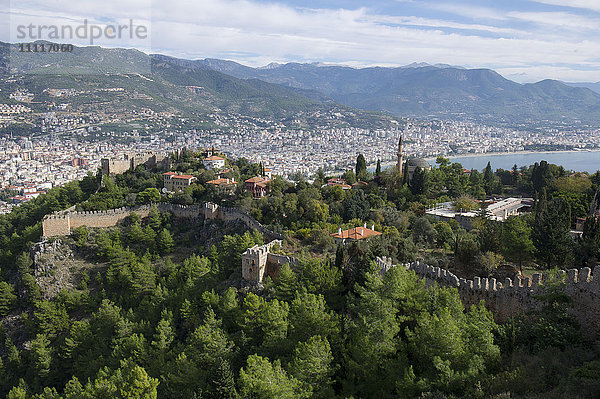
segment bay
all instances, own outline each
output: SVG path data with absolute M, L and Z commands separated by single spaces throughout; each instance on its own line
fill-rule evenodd
M 544 160 L 550 163 L 562 166 L 567 170 L 594 173 L 600 169 L 600 151 L 562 151 L 558 152 L 529 152 L 513 153 L 473 155 L 450 157 L 451 162 L 458 162 L 462 164 L 464 168 L 483 170 L 489 161 L 493 170 L 500 169 L 511 169 L 515 164 L 519 167 L 532 165 L 537 162 Z M 435 159 L 426 159 L 433 165 L 435 165 Z

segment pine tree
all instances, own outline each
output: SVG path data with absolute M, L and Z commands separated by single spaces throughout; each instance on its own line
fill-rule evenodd
M 328 340 L 318 335 L 312 337 L 305 342 L 300 342 L 295 350 L 293 359 L 290 365 L 290 371 L 292 375 L 309 386 L 313 393 L 313 398 L 329 398 L 335 395 L 331 387 L 332 383 L 333 369 L 332 365 L 334 360 Z
M 10 284 L 3 281 L 4 282 L 0 282 L 0 316 L 6 316 L 12 309 L 17 299 L 17 298 L 14 292 L 14 286 Z
M 161 223 L 161 218 L 160 213 L 157 208 L 154 204 L 149 211 L 148 220 L 148 225 L 155 230 L 156 230 L 160 227 Z
M 158 248 L 161 254 L 169 253 L 173 250 L 174 246 L 174 241 L 171 234 L 167 229 L 163 228 L 159 234 L 158 234 L 156 239 Z
M 381 163 L 379 159 L 378 158 L 377 163 L 375 174 L 376 176 L 380 176 L 381 174 Z
M 234 376 L 229 363 L 227 360 L 221 358 L 218 363 L 218 367 L 216 371 L 216 378 L 213 382 L 218 397 L 224 399 L 234 399 L 239 397 L 237 392 L 235 388 L 235 383 Z
M 546 197 L 545 190 L 542 190 L 542 197 L 537 206 L 532 239 L 536 252 L 537 257 L 549 268 L 553 265 L 561 267 L 565 267 L 571 253 L 571 249 L 573 242 L 570 236 L 571 214 L 569 205 L 564 199 L 556 198 L 546 204 Z

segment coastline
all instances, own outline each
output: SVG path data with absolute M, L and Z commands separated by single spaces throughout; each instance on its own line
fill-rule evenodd
M 487 158 L 507 156 L 523 156 L 539 154 L 537 155 L 572 154 L 577 154 L 598 153 L 600 156 L 600 149 L 595 149 L 591 150 L 567 150 L 545 151 L 535 151 L 531 150 L 523 151 L 499 152 L 479 153 L 469 153 L 453 155 L 442 155 L 451 160 L 459 158 L 459 159 L 466 158 Z M 381 163 L 382 168 L 387 168 L 396 164 L 396 160 L 390 160 Z M 434 157 L 428 157 L 424 158 L 427 162 L 434 163 L 438 156 Z M 373 163 L 368 166 L 368 170 L 374 170 L 377 163 Z
M 600 154 L 600 149 L 595 149 L 593 150 L 567 150 L 545 151 L 534 151 L 530 150 L 524 151 L 500 152 L 480 153 L 469 153 L 454 155 L 447 155 L 443 156 L 450 159 L 457 158 L 486 157 L 494 156 L 515 155 L 545 154 L 573 153 L 578 153 L 599 152 Z M 427 160 L 434 160 L 438 157 L 429 157 L 423 159 Z

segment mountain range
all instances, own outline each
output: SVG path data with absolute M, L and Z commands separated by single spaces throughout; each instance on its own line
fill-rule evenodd
M 174 107 L 209 109 L 213 107 L 260 115 L 289 115 L 302 110 L 316 110 L 333 106 L 350 107 L 355 110 L 374 111 L 397 117 L 467 119 L 483 122 L 519 124 L 543 121 L 570 123 L 578 121 L 600 125 L 600 92 L 600 84 L 567 84 L 554 80 L 544 80 L 536 83 L 522 84 L 509 80 L 491 69 L 469 69 L 447 65 L 432 65 L 421 63 L 392 68 L 386 67 L 355 68 L 347 66 L 293 63 L 281 64 L 273 63 L 261 68 L 253 68 L 231 61 L 215 59 L 187 60 L 157 54 L 147 55 L 139 51 L 123 49 L 106 49 L 98 47 L 75 47 L 72 53 L 22 54 L 3 42 L 0 46 L 0 69 L 10 74 L 24 74 L 28 76 L 61 74 L 80 84 L 85 84 L 86 79 L 97 82 L 100 75 L 109 80 L 135 76 L 136 88 Z
M 489 69 L 468 69 L 446 65 L 412 64 L 404 67 L 388 68 L 383 67 L 355 68 L 344 66 L 293 63 L 272 65 L 268 68 L 252 68 L 234 62 L 215 59 L 204 59 L 195 61 L 184 61 L 188 66 L 219 71 L 244 79 L 258 79 L 294 88 L 316 91 L 336 102 L 356 108 L 414 117 L 463 117 L 486 121 L 511 121 L 520 123 L 535 120 L 600 122 L 600 92 L 600 84 L 569 84 L 549 79 L 534 83 L 522 84 L 512 81 Z
M 45 100 L 45 89 L 75 89 L 82 93 L 69 101 L 92 109 L 100 104 L 105 109 L 113 111 L 148 108 L 158 111 L 180 111 L 191 115 L 199 113 L 210 113 L 218 110 L 257 117 L 282 118 L 294 117 L 299 112 L 315 112 L 335 106 L 309 98 L 298 90 L 256 79 L 241 79 L 207 68 L 188 68 L 170 60 L 153 57 L 135 50 L 123 49 L 108 49 L 97 47 L 75 47 L 71 53 L 21 53 L 15 45 L 0 42 L 0 71 L 5 79 L 0 79 L 0 100 L 9 101 L 8 93 L 22 88 L 36 94 L 39 100 Z M 123 88 L 123 94 L 101 92 L 98 88 Z
M 582 87 L 587 88 L 595 92 L 600 94 L 600 81 L 595 83 L 591 82 L 566 82 L 567 85 L 575 87 Z

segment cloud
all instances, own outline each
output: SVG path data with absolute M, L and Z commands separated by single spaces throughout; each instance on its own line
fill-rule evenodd
M 574 30 L 580 33 L 582 29 L 592 30 L 597 32 L 600 25 L 600 18 L 591 18 L 566 12 L 522 12 L 514 11 L 507 13 L 507 16 L 524 21 L 548 26 L 565 28 Z
M 475 19 L 485 19 L 502 21 L 507 19 L 504 13 L 498 10 L 486 7 L 476 6 L 469 4 L 441 3 L 442 4 L 434 3 L 428 3 L 427 7 L 437 10 L 464 17 Z
M 600 12 L 600 3 L 596 0 L 530 0 L 537 3 L 550 5 L 566 7 L 573 8 L 577 8 L 590 10 Z
M 354 66 L 403 65 L 415 62 L 443 63 L 471 67 L 482 67 L 527 73 L 526 79 L 542 79 L 544 71 L 552 72 L 552 78 L 570 70 L 556 65 L 572 65 L 571 71 L 585 70 L 591 75 L 590 69 L 600 70 L 600 60 L 597 52 L 600 35 L 591 28 L 595 20 L 566 13 L 528 13 L 520 11 L 509 13 L 487 8 L 450 5 L 440 6 L 450 12 L 486 17 L 485 23 L 469 23 L 420 15 L 384 15 L 366 7 L 351 9 L 322 9 L 298 8 L 276 3 L 261 3 L 250 0 L 203 0 L 199 2 L 175 0 L 168 2 L 155 2 L 151 10 L 152 18 L 147 20 L 152 32 L 152 48 L 147 50 L 184 58 L 201 58 L 210 57 L 230 59 L 252 66 L 288 61 L 341 63 Z M 11 10 L 11 20 L 25 20 L 34 16 L 41 21 L 57 21 L 80 20 L 86 17 L 100 20 L 97 4 L 88 0 L 79 1 L 68 7 L 57 1 L 30 0 Z M 106 0 L 102 17 L 118 21 L 129 18 L 148 17 L 148 8 L 139 15 L 129 3 L 118 0 Z M 585 35 L 577 34 L 577 24 L 586 31 Z M 135 0 L 137 7 L 144 7 L 144 0 Z M 557 30 L 554 21 L 561 20 L 562 28 Z M 599 72 L 594 80 L 600 80 Z

